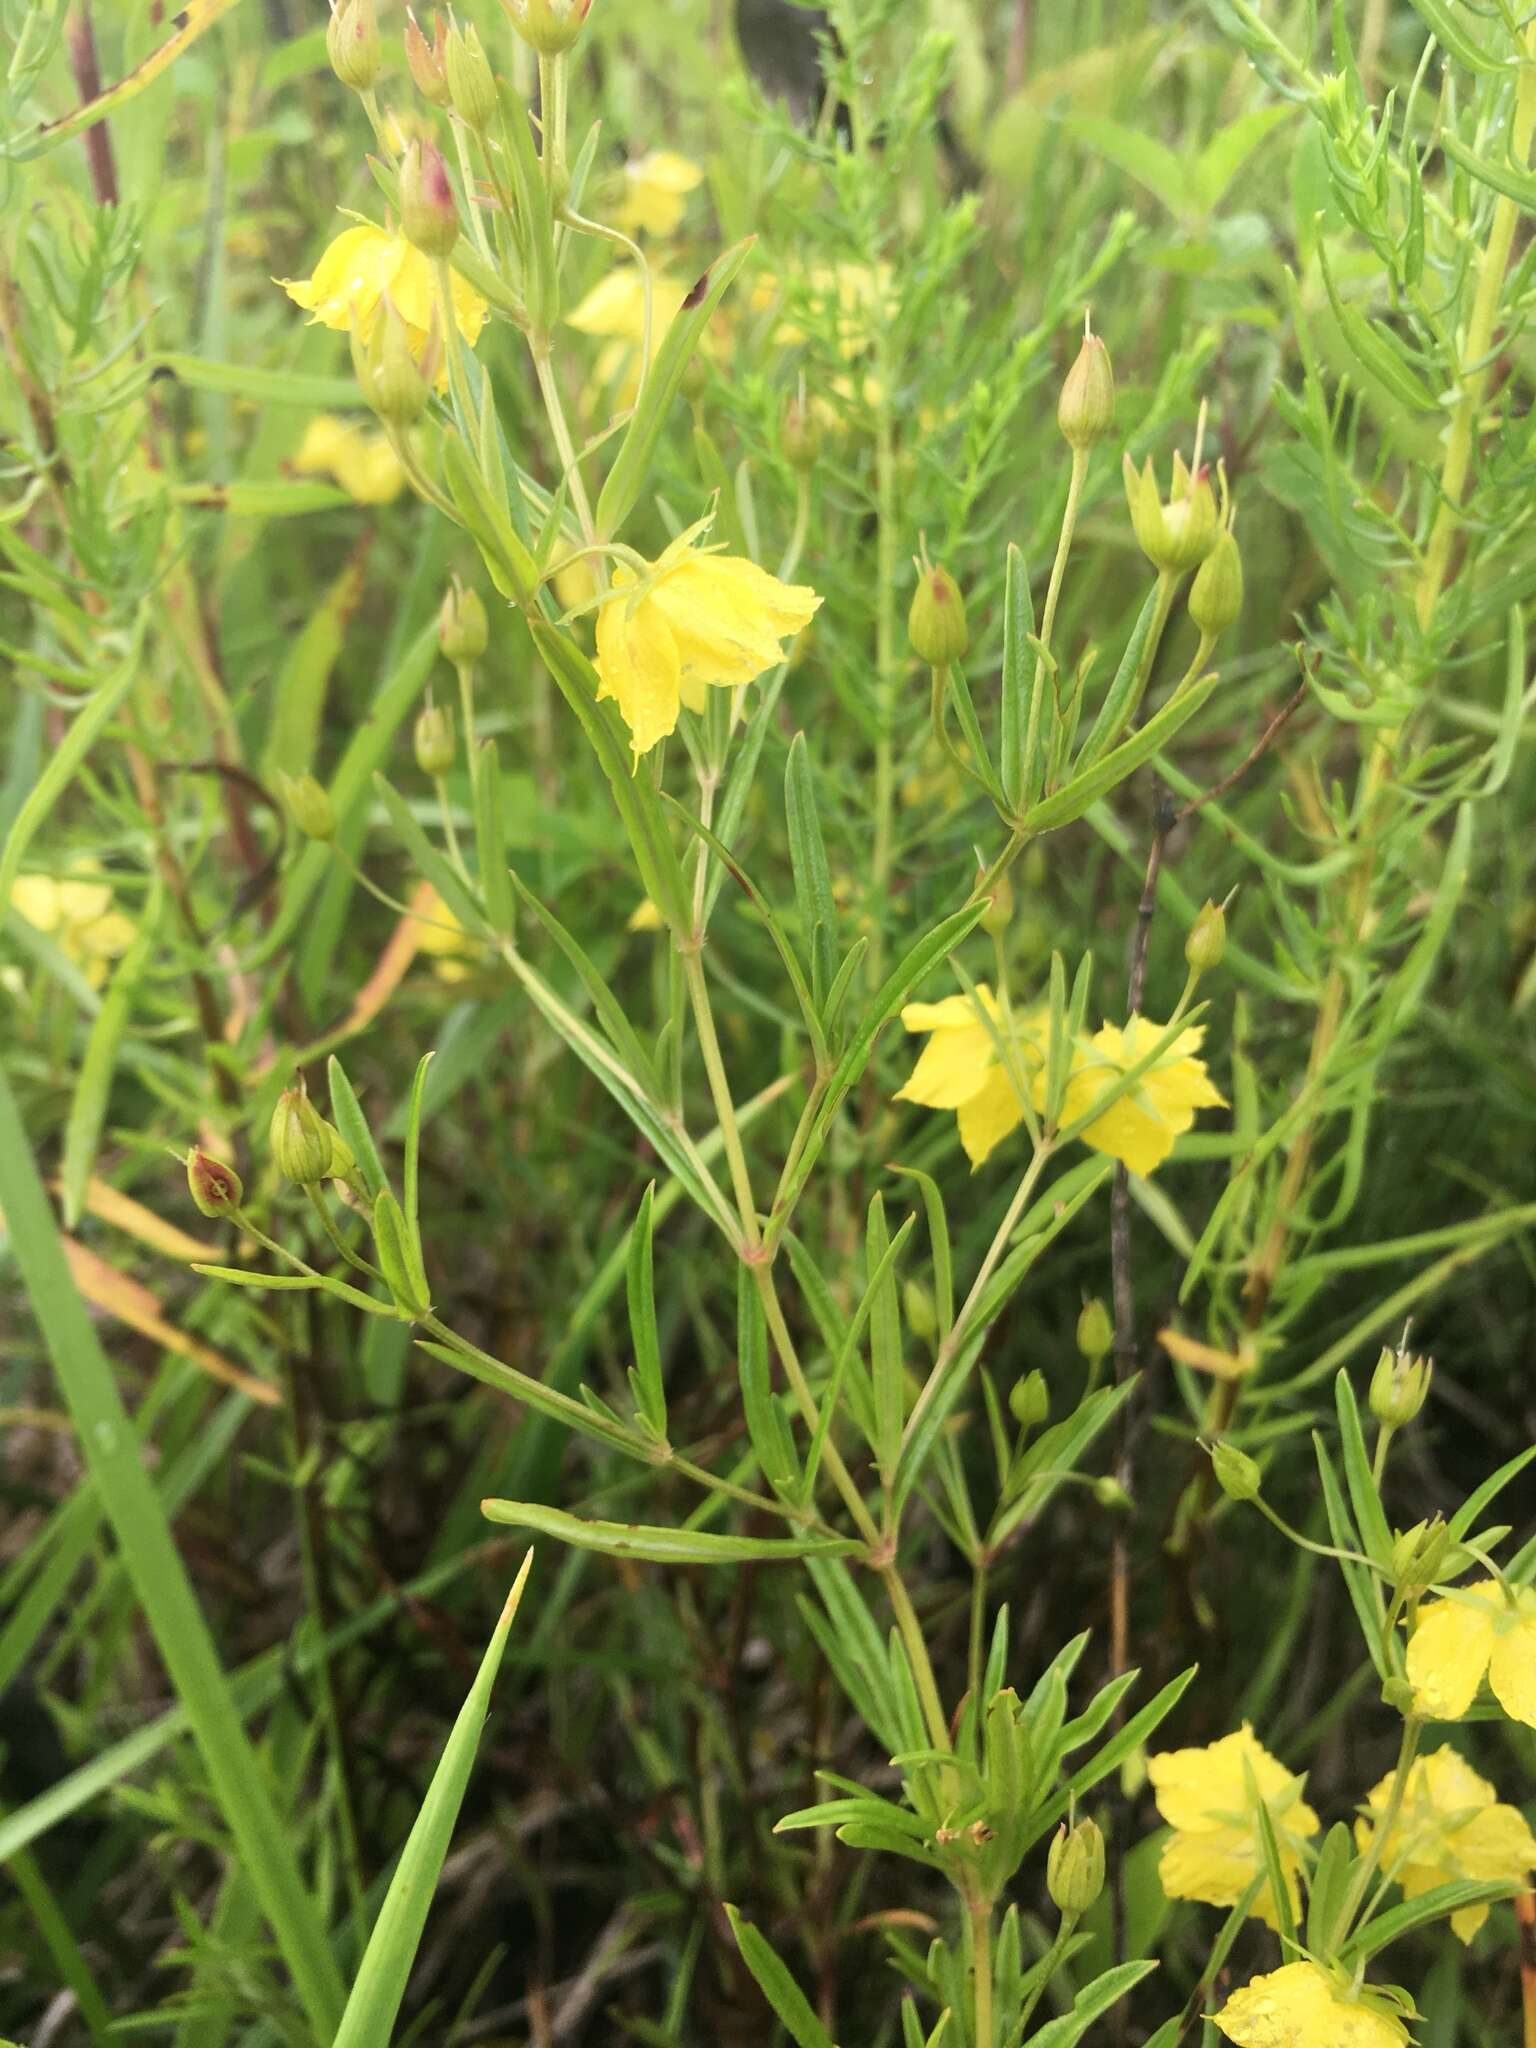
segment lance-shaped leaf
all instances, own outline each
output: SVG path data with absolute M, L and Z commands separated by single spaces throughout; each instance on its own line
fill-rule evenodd
M 743 264 L 754 238 L 749 237 L 725 251 L 691 288 L 647 372 L 626 435 L 597 501 L 594 518 L 601 537 L 618 534 L 645 485 L 665 422 L 693 352 L 723 294 Z
M 836 2048 L 834 2043 L 787 1968 L 762 1935 L 730 1904 L 725 1909 L 743 1958 L 780 2021 L 799 2048 Z
M 687 1565 L 785 1561 L 815 1556 L 849 1555 L 861 1548 L 856 1541 L 833 1538 L 753 1538 L 694 1529 L 586 1520 L 542 1504 L 493 1499 L 481 1501 L 482 1513 L 491 1521 L 535 1530 L 575 1547 L 610 1556 Z
M 386 1894 L 346 2005 L 332 2048 L 387 2048 L 473 1768 L 495 1681 L 533 1559 L 531 1548 L 526 1554 L 470 1690 L 458 1714 Z

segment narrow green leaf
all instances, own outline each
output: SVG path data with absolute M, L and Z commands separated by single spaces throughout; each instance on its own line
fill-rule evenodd
M 835 970 L 837 920 L 829 867 L 816 804 L 814 780 L 804 733 L 797 733 L 790 745 L 785 771 L 784 794 L 794 892 L 803 941 L 811 964 L 813 1001 L 819 1014 L 824 1008 Z
M 655 1182 L 648 1184 L 629 1237 L 626 1265 L 626 1298 L 634 1359 L 635 1385 L 640 1411 L 660 1438 L 666 1437 L 667 1411 L 655 1307 L 653 1264 L 653 1215 Z
M 497 745 L 492 739 L 481 742 L 471 766 L 473 786 L 477 865 L 486 918 L 492 930 L 501 938 L 510 939 L 514 933 L 512 879 L 507 858 L 502 786 Z
M 1354 1392 L 1347 1373 L 1341 1369 L 1334 1382 L 1345 1478 L 1355 1518 L 1367 1554 L 1384 1566 L 1389 1565 L 1393 1539 L 1372 1472 Z
M 754 241 L 749 237 L 723 252 L 693 286 L 668 330 L 647 373 L 622 444 L 598 498 L 594 517 L 600 536 L 611 538 L 620 532 L 651 473 L 656 448 L 689 361 L 722 296 L 739 271 Z
M 923 1170 L 893 1164 L 890 1170 L 917 1183 L 924 1203 L 933 1269 L 938 1342 L 941 1346 L 948 1338 L 954 1318 L 953 1261 L 946 1214 L 942 1194 L 935 1180 Z
M 370 1196 L 375 1196 L 389 1184 L 371 1131 L 349 1079 L 336 1056 L 332 1054 L 326 1063 L 331 1107 L 337 1130 L 352 1153 Z
M 76 715 L 60 743 L 48 749 L 43 769 L 18 811 L 0 853 L 0 905 L 8 904 L 21 864 L 33 836 L 82 765 L 91 748 L 102 735 L 116 708 L 140 673 L 139 653 L 143 630 L 142 618 L 136 628 L 133 646 L 116 669 L 100 683 L 87 704 Z
M 611 1556 L 687 1565 L 780 1561 L 817 1556 L 851 1555 L 859 1549 L 857 1542 L 832 1538 L 759 1539 L 694 1529 L 625 1524 L 581 1518 L 542 1504 L 490 1499 L 481 1502 L 482 1513 L 493 1522 L 534 1529 L 576 1548 Z
M 310 2023 L 321 2038 L 331 2039 L 342 2010 L 342 1986 L 319 1909 L 303 1883 L 287 1825 L 275 1806 L 269 1779 L 244 1730 L 117 1386 L 117 1382 L 75 1286 L 9 1087 L 0 1073 L 0 1198 L 24 1283 L 75 1427 L 77 1440 L 110 1521 L 132 1584 L 188 1719 L 223 1818 L 271 1927 Z
M 900 1313 L 882 1196 L 877 1192 L 870 1201 L 866 1226 L 866 1267 L 871 1370 L 874 1403 L 875 1457 L 883 1482 L 889 1484 L 897 1469 L 905 1414 L 905 1397 Z
M 1007 808 L 1020 815 L 1029 799 L 1030 753 L 1039 754 L 1042 722 L 1036 699 L 1048 686 L 1048 678 L 1042 670 L 1040 692 L 1033 691 L 1035 661 L 1030 643 L 1036 629 L 1028 571 L 1021 551 L 1011 541 L 1007 547 L 1003 607 L 1003 638 L 1000 695 L 1000 781 Z
M 473 1768 L 495 1681 L 533 1559 L 532 1548 L 526 1554 L 483 1657 L 475 1679 L 456 1718 L 392 1878 L 346 2004 L 332 2048 L 388 2048 L 409 1977 Z
M 727 1904 L 725 1910 L 744 1960 L 772 2008 L 799 2048 L 836 2048 L 785 1965 L 757 1929 L 745 1920 L 735 1906 Z
M 92 1023 L 73 1092 L 65 1128 L 60 1183 L 65 1227 L 74 1229 L 83 1211 L 87 1185 L 94 1168 L 116 1068 L 119 1048 L 138 980 L 153 947 L 153 923 L 149 920 L 117 963 L 99 1009 Z

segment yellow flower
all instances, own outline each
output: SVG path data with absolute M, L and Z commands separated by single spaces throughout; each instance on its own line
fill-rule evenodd
M 328 414 L 316 415 L 310 422 L 292 465 L 299 474 L 328 473 L 359 504 L 381 504 L 393 501 L 405 484 L 405 470 L 388 437 Z
M 937 1004 L 908 1004 L 901 1013 L 906 1030 L 933 1034 L 898 1099 L 957 1110 L 961 1142 L 973 1165 L 979 1165 L 1024 1118 L 1017 1080 L 1027 1079 L 1034 1108 L 1044 1109 L 1047 1013 L 1041 1009 L 1010 1021 L 1014 1073 L 999 1054 L 998 1041 L 968 997 L 958 995 Z M 1145 1176 L 1167 1159 L 1177 1136 L 1191 1127 L 1197 1107 L 1221 1105 L 1223 1099 L 1209 1081 L 1204 1063 L 1193 1056 L 1203 1037 L 1198 1026 L 1182 1033 L 1135 1086 L 1081 1131 L 1082 1141 Z M 1110 1024 L 1075 1048 L 1062 1114 L 1064 1124 L 1084 1115 L 1155 1042 L 1162 1028 L 1134 1015 L 1123 1030 Z M 978 987 L 980 1002 L 996 1024 L 998 1009 L 988 989 Z
M 631 233 L 641 230 L 659 237 L 673 234 L 683 218 L 687 197 L 703 180 L 701 167 L 675 152 L 659 149 L 625 165 L 626 189 L 616 216 L 617 225 Z
M 441 981 L 454 982 L 464 979 L 473 970 L 465 956 L 474 956 L 480 950 L 454 913 L 436 891 L 428 887 L 412 901 L 413 931 L 417 950 L 432 957 L 434 972 Z
M 370 339 L 386 294 L 405 323 L 413 357 L 420 363 L 428 345 L 435 301 L 435 278 L 430 260 L 400 235 L 363 224 L 348 228 L 325 249 L 309 280 L 277 280 L 293 301 L 312 314 L 311 322 L 339 331 L 353 330 L 364 343 Z M 470 348 L 476 344 L 488 313 L 487 302 L 455 271 L 450 282 L 455 325 Z
M 618 265 L 605 275 L 566 318 L 567 324 L 588 335 L 607 340 L 607 346 L 598 353 L 592 382 L 600 390 L 614 385 L 614 404 L 621 410 L 635 402 L 642 374 L 641 349 L 644 336 L 644 287 L 640 270 L 635 265 Z M 653 353 L 682 306 L 688 288 L 673 279 L 652 273 L 652 347 Z
M 636 758 L 674 730 L 682 704 L 702 710 L 704 685 L 744 685 L 785 658 L 780 643 L 807 624 L 823 600 L 808 587 L 787 585 L 746 558 L 702 552 L 694 544 L 710 523 L 706 518 L 675 539 L 639 582 L 623 564 L 614 569 L 615 592 L 598 610 L 596 630 L 598 697 L 614 698 L 629 729 Z
M 1084 1143 L 1117 1159 L 1137 1174 L 1148 1175 L 1171 1154 L 1176 1137 L 1191 1129 L 1197 1108 L 1224 1106 L 1224 1099 L 1210 1081 L 1204 1062 L 1194 1057 L 1203 1042 L 1203 1026 L 1183 1031 L 1132 1088 L 1080 1133 Z M 1134 1014 L 1123 1029 L 1107 1023 L 1092 1037 L 1082 1058 L 1075 1057 L 1061 1119 L 1066 1124 L 1085 1114 L 1140 1059 L 1145 1057 L 1164 1029 Z
M 1452 1747 L 1445 1746 L 1411 1766 L 1401 1810 L 1383 1844 L 1381 1862 L 1399 1881 L 1406 1901 L 1443 1884 L 1463 1880 L 1519 1884 L 1536 1865 L 1536 1838 L 1517 1808 L 1498 1802 L 1495 1788 L 1476 1773 Z M 1356 1822 L 1357 1845 L 1364 1851 L 1389 1800 L 1395 1774 L 1388 1774 L 1367 1796 L 1372 1815 Z M 1452 1928 L 1465 1943 L 1470 1941 L 1487 1917 L 1487 1905 L 1464 1906 L 1451 1917 Z
M 1520 1586 L 1508 1602 L 1498 1582 L 1491 1579 L 1423 1607 L 1406 1654 L 1407 1675 L 1415 1690 L 1415 1710 L 1431 1718 L 1455 1720 L 1466 1714 L 1486 1673 L 1494 1697 L 1511 1718 L 1536 1728 L 1536 1589 Z
M 54 939 L 61 952 L 81 969 L 92 986 L 100 987 L 107 978 L 110 961 L 124 953 L 136 937 L 136 927 L 128 917 L 112 908 L 112 891 L 108 882 L 79 878 L 96 872 L 90 864 L 80 862 L 64 880 L 42 875 L 23 876 L 12 886 L 9 905 L 36 929 Z
M 999 1007 L 988 984 L 977 984 L 975 1001 L 968 995 L 951 996 L 936 1003 L 911 1003 L 902 1008 L 901 1021 L 909 1032 L 930 1034 L 913 1071 L 896 1098 L 939 1109 L 955 1109 L 963 1149 L 977 1167 L 1025 1117 L 1016 1078 L 1001 1054 L 999 1040 L 1008 1046 L 1017 1075 L 1032 1085 L 1045 1060 L 1037 1028 L 1041 1018 L 1011 1019 L 1011 1032 L 1003 1027 Z
M 1149 1757 L 1148 1772 L 1160 1814 L 1175 1830 L 1160 1854 L 1159 1875 L 1166 1895 L 1222 1906 L 1233 1906 L 1264 1867 L 1257 1823 L 1259 1803 L 1269 1814 L 1293 1911 L 1298 1903 L 1296 1875 L 1301 1863 L 1301 1845 L 1319 1829 L 1318 1817 L 1300 1797 L 1305 1779 L 1291 1774 L 1257 1742 L 1246 1722 L 1240 1730 L 1204 1748 L 1188 1748 Z M 1279 1924 L 1271 1887 L 1263 1887 L 1252 1910 L 1272 1928 Z
M 626 922 L 626 929 L 632 933 L 643 933 L 659 931 L 663 928 L 663 919 L 660 911 L 650 897 L 641 897 Z
M 1396 2048 L 1409 2038 L 1402 2023 L 1374 2004 L 1345 1997 L 1326 1972 L 1311 1962 L 1295 1962 L 1255 1979 L 1234 1994 L 1215 2018 L 1215 2024 L 1237 2048 Z

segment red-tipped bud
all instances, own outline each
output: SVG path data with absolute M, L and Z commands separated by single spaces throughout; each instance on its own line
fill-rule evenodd
M 194 1148 L 186 1161 L 189 1192 L 196 1207 L 203 1216 L 212 1219 L 227 1216 L 239 1210 L 243 1200 L 243 1182 L 232 1167 L 215 1159 L 200 1148 Z
M 446 257 L 456 245 L 459 233 L 457 206 L 445 159 L 432 143 L 416 140 L 409 145 L 401 166 L 398 186 L 401 230 L 406 239 L 431 259 Z
M 445 106 L 449 100 L 445 55 L 446 28 L 441 10 L 435 11 L 433 19 L 434 38 L 430 43 L 412 13 L 408 9 L 404 40 L 407 64 L 416 87 L 431 104 Z

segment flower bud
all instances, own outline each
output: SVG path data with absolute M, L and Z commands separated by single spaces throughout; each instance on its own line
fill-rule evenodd
M 1187 964 L 1194 973 L 1199 974 L 1214 970 L 1221 962 L 1226 946 L 1226 925 L 1224 908 L 1207 900 L 1197 915 L 1187 936 L 1184 950 Z
M 1188 598 L 1188 611 L 1193 622 L 1203 636 L 1214 640 L 1234 625 L 1241 613 L 1244 597 L 1244 581 L 1240 551 L 1231 530 L 1223 530 L 1195 576 Z
M 270 1145 L 279 1173 L 299 1186 L 313 1186 L 333 1174 L 338 1146 L 347 1163 L 340 1170 L 344 1172 L 352 1161 L 337 1133 L 315 1109 L 301 1085 L 283 1090 L 274 1109 L 269 1132 Z
M 1113 1325 L 1107 1307 L 1101 1299 L 1096 1297 L 1085 1302 L 1078 1319 L 1076 1329 L 1076 1342 L 1081 1355 L 1091 1363 L 1096 1363 L 1108 1354 L 1112 1348 L 1114 1339 Z
M 447 774 L 454 764 L 456 757 L 453 718 L 450 708 L 429 703 L 418 716 L 414 730 L 414 746 L 417 765 L 423 775 L 435 780 Z
M 1252 1501 L 1259 1497 L 1262 1486 L 1261 1470 L 1252 1458 L 1224 1440 L 1217 1440 L 1209 1446 L 1213 1472 L 1219 1486 L 1227 1497 L 1239 1502 Z
M 1407 1678 L 1393 1675 L 1384 1681 L 1380 1696 L 1384 1704 L 1406 1717 L 1417 1711 L 1423 1711 L 1418 1706 L 1415 1689 Z
M 1003 872 L 990 885 L 990 895 L 980 920 L 981 928 L 992 936 L 1000 936 L 1008 930 L 1014 916 L 1015 898 L 1010 876 Z
M 378 78 L 381 66 L 381 47 L 373 0 L 334 0 L 326 35 L 327 57 L 337 78 L 346 87 L 360 94 L 370 92 Z
M 459 233 L 457 206 L 444 158 L 432 143 L 415 140 L 408 147 L 399 169 L 398 194 L 401 231 L 407 241 L 430 259 L 445 258 L 455 247 Z
M 793 469 L 803 474 L 813 470 L 820 456 L 823 443 L 822 425 L 805 399 L 799 396 L 791 399 L 785 409 L 781 430 L 781 444 L 785 457 Z
M 336 823 L 334 810 L 329 794 L 312 774 L 306 773 L 296 777 L 280 771 L 277 779 L 283 800 L 296 826 L 308 838 L 324 843 L 334 837 Z
M 1090 1909 L 1098 1899 L 1103 1888 L 1105 1874 L 1105 1848 L 1103 1835 L 1096 1823 L 1086 1817 L 1069 1830 L 1064 1823 L 1059 1829 L 1048 1852 L 1047 1887 L 1052 1901 L 1062 1914 L 1077 1917 Z
M 444 658 L 457 667 L 472 664 L 483 656 L 488 643 L 488 621 L 483 602 L 473 587 L 465 587 L 456 576 L 444 596 L 438 615 L 440 648 Z
M 1368 1398 L 1371 1413 L 1385 1428 L 1398 1429 L 1415 1420 L 1422 1409 L 1429 1393 L 1433 1370 L 1433 1360 L 1383 1346 L 1372 1376 Z
M 1118 1512 L 1128 1511 L 1133 1505 L 1132 1498 L 1122 1483 L 1112 1475 L 1103 1475 L 1094 1482 L 1092 1490 L 1096 1506 Z
M 1014 1383 L 1009 1394 L 1009 1408 L 1015 1420 L 1025 1429 L 1035 1428 L 1044 1423 L 1049 1414 L 1050 1403 L 1048 1386 L 1041 1372 L 1035 1368 Z
M 365 343 L 353 329 L 352 346 L 354 369 L 365 400 L 385 424 L 402 430 L 414 426 L 426 410 L 441 354 L 441 332 L 435 308 L 427 345 L 420 364 L 413 353 L 407 325 L 387 295 Z
M 1100 338 L 1086 328 L 1079 354 L 1065 380 L 1058 402 L 1058 424 L 1063 437 L 1074 451 L 1089 449 L 1112 428 L 1116 393 L 1108 349 Z
M 474 26 L 461 30 L 456 25 L 449 31 L 444 52 L 444 69 L 450 104 L 455 114 L 475 133 L 482 133 L 497 110 L 500 99 L 494 76 Z
M 407 63 L 416 87 L 429 102 L 438 106 L 447 105 L 449 97 L 445 63 L 445 25 L 441 11 L 434 11 L 434 41 L 429 43 L 412 12 L 408 10 L 404 41 Z
M 906 1323 L 916 1338 L 922 1342 L 930 1341 L 936 1333 L 938 1326 L 936 1309 L 932 1294 L 925 1285 L 914 1277 L 909 1277 L 903 1282 L 902 1300 Z
M 1136 540 L 1149 561 L 1162 573 L 1181 576 L 1204 561 L 1217 542 L 1219 522 L 1215 498 L 1204 470 L 1193 477 L 1180 456 L 1174 456 L 1173 492 L 1166 504 L 1160 497 L 1150 457 L 1139 473 L 1127 453 L 1123 467 L 1127 498 Z
M 1446 1565 L 1451 1546 L 1449 1527 L 1439 1514 L 1395 1536 L 1391 1553 L 1391 1568 L 1394 1581 L 1401 1592 L 1409 1596 L 1417 1596 L 1433 1584 Z
M 542 56 L 559 55 L 571 48 L 579 37 L 590 8 L 591 0 L 504 0 L 516 31 Z
M 186 1161 L 189 1192 L 196 1207 L 203 1216 L 212 1219 L 229 1215 L 240 1208 L 243 1198 L 243 1182 L 233 1168 L 215 1159 L 199 1148 L 194 1147 Z
M 944 667 L 964 656 L 969 644 L 964 600 L 956 583 L 943 568 L 922 566 L 909 612 L 908 629 L 911 646 L 920 660 L 934 668 Z

